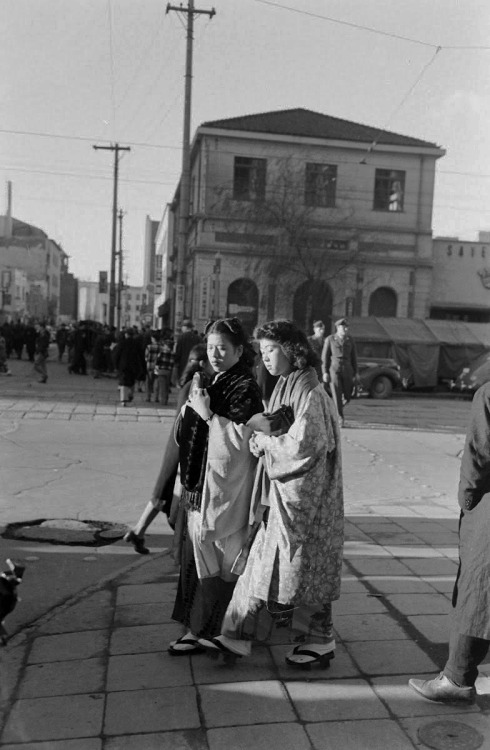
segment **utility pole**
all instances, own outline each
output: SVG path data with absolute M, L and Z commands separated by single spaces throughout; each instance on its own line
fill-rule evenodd
M 119 236 L 118 267 L 117 303 L 117 326 L 118 332 L 121 328 L 121 322 L 122 318 L 121 313 L 121 309 L 123 282 L 123 244 L 122 240 L 123 234 L 123 217 L 125 213 L 121 208 L 118 213 L 119 225 Z
M 106 150 L 114 152 L 114 170 L 113 193 L 112 226 L 112 238 L 111 257 L 110 278 L 109 301 L 109 326 L 113 327 L 114 323 L 116 300 L 115 272 L 116 260 L 117 209 L 118 177 L 119 151 L 131 151 L 130 147 L 126 146 L 122 146 L 118 143 L 107 146 L 93 145 L 94 150 Z
M 176 333 L 180 331 L 184 315 L 185 303 L 185 259 L 188 233 L 190 198 L 190 135 L 191 113 L 192 75 L 194 16 L 199 15 L 208 15 L 211 20 L 216 13 L 215 9 L 207 10 L 194 9 L 194 0 L 188 0 L 188 7 L 167 5 L 166 12 L 173 11 L 185 14 L 187 18 L 187 28 L 185 82 L 184 121 L 183 127 L 182 172 L 180 186 L 179 226 L 177 253 L 177 266 L 174 302 L 174 329 Z

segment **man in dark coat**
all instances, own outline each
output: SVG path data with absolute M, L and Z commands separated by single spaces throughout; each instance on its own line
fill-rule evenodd
M 431 680 L 410 679 L 409 685 L 426 699 L 442 703 L 473 703 L 476 697 L 475 682 L 478 675 L 478 665 L 486 658 L 490 645 L 490 544 L 490 405 L 490 382 L 482 386 L 476 393 L 473 401 L 465 447 L 461 465 L 458 500 L 461 509 L 459 531 L 459 568 L 453 592 L 453 612 L 449 648 L 449 656 L 443 671 L 439 676 Z
M 351 400 L 354 383 L 358 378 L 357 358 L 354 340 L 348 334 L 348 322 L 345 317 L 336 321 L 336 333 L 327 337 L 322 350 L 322 372 L 323 382 L 330 386 L 333 399 L 337 408 L 340 426 L 344 426 L 343 406 Z

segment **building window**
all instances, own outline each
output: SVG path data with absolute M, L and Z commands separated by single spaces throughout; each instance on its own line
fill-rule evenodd
M 368 312 L 368 316 L 385 317 L 396 317 L 397 313 L 397 296 L 395 291 L 388 287 L 380 287 L 371 294 L 369 301 Z
M 140 299 L 140 294 L 136 294 L 136 300 L 139 301 Z
M 312 207 L 334 207 L 335 203 L 337 172 L 337 166 L 331 165 L 312 163 L 307 163 L 305 177 L 305 205 Z
M 233 199 L 241 201 L 262 201 L 265 197 L 266 169 L 266 160 L 262 159 L 242 157 L 235 157 L 234 166 L 233 193 Z
M 399 171 L 380 169 L 376 169 L 375 174 L 374 201 L 373 210 L 397 212 L 403 211 L 404 195 L 405 175 L 405 171 Z

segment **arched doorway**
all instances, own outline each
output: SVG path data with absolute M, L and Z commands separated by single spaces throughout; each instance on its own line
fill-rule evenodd
M 331 290 L 328 284 L 323 281 L 312 281 L 308 280 L 299 286 L 295 293 L 293 303 L 293 321 L 308 335 L 312 335 L 312 325 L 315 320 L 322 320 L 325 325 L 327 336 L 331 329 L 331 324 L 333 300 Z
M 387 317 L 396 317 L 397 313 L 397 295 L 395 291 L 388 287 L 380 287 L 371 294 L 369 301 L 368 316 Z
M 253 281 L 247 278 L 241 278 L 231 283 L 228 288 L 227 299 L 227 316 L 232 317 L 237 317 L 241 322 L 246 332 L 251 335 L 257 323 L 258 317 L 258 305 L 259 295 L 257 286 Z

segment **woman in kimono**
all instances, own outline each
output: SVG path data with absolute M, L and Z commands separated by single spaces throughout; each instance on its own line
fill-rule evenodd
M 335 648 L 332 629 L 332 601 L 339 599 L 343 543 L 343 498 L 339 426 L 335 406 L 319 382 L 315 367 L 315 356 L 308 344 L 305 334 L 289 321 L 280 320 L 267 323 L 256 331 L 264 364 L 270 373 L 279 377 L 269 405 L 271 416 L 257 415 L 248 422 L 255 430 L 250 442 L 251 452 L 261 459 L 255 485 L 255 535 L 244 570 L 236 586 L 218 636 L 213 639 L 199 641 L 208 651 L 223 652 L 226 656 L 250 654 L 252 640 L 280 644 L 295 644 L 286 657 L 287 664 L 308 668 L 313 664 L 327 667 Z
M 209 637 L 217 632 L 233 592 L 237 576 L 231 572 L 232 565 L 247 537 L 251 496 L 257 460 L 251 453 L 248 445 L 253 429 L 246 424 L 254 414 L 262 411 L 261 392 L 250 370 L 255 356 L 237 318 L 226 318 L 211 323 L 205 331 L 208 359 L 215 374 L 207 387 L 191 388 L 189 399 L 183 407 L 177 438 L 179 445 L 180 477 L 182 486 L 181 513 L 185 519 L 175 528 L 180 546 L 180 577 L 172 618 L 186 626 L 187 633 L 169 645 L 169 652 L 175 656 L 192 654 L 203 650 L 198 643 L 198 637 Z

